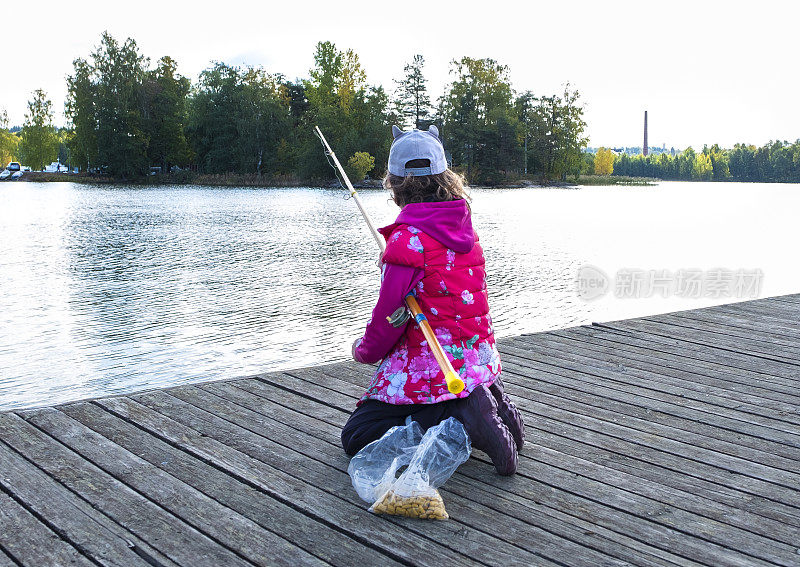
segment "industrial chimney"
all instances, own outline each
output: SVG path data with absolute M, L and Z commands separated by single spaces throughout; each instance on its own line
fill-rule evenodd
M 642 152 L 644 156 L 648 156 L 648 133 L 647 116 L 647 112 L 645 109 L 644 116 L 644 135 Z

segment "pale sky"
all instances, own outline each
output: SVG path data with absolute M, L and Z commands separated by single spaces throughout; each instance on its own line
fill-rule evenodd
M 72 59 L 88 56 L 106 29 L 120 41 L 131 36 L 152 61 L 169 54 L 179 63 L 179 72 L 193 79 L 213 60 L 264 67 L 292 78 L 307 77 L 317 41 L 332 40 L 340 49 L 353 48 L 359 55 L 370 83 L 390 88 L 414 53 L 424 54 L 431 95 L 438 98 L 448 80 L 449 61 L 462 56 L 493 58 L 509 67 L 514 89 L 548 95 L 561 90 L 567 80 L 582 93 L 591 146 L 641 146 L 643 110 L 649 110 L 649 145 L 682 148 L 718 142 L 727 148 L 740 141 L 761 145 L 771 139 L 795 141 L 800 135 L 800 83 L 797 34 L 800 6 L 797 2 L 680 1 L 640 2 L 509 2 L 504 0 L 412 3 L 287 1 L 250 3 L 238 0 L 184 3 L 146 0 L 119 3 L 76 0 L 67 3 L 48 1 L 18 3 L 7 10 L 0 45 L 5 70 L 0 83 L 0 108 L 6 108 L 12 125 L 21 125 L 31 91 L 43 87 L 55 104 L 57 125 L 64 122 L 65 77 L 72 72 Z

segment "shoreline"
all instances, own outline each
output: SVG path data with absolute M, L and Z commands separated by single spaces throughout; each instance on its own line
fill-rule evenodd
M 77 173 L 26 172 L 18 181 L 47 183 L 56 182 L 68 182 L 92 185 L 118 185 L 137 186 L 160 185 L 192 185 L 214 187 L 290 188 L 296 187 L 340 188 L 339 181 L 332 179 L 301 179 L 287 176 L 275 177 L 260 177 L 254 174 L 199 174 L 192 172 L 182 172 L 166 175 L 154 175 L 132 180 L 125 180 L 97 174 Z M 576 181 L 552 181 L 547 183 L 526 179 L 494 185 L 469 185 L 473 189 L 513 189 L 536 188 L 568 188 L 580 186 L 651 186 L 663 180 L 652 178 L 636 178 L 620 176 L 582 176 Z M 382 189 L 382 179 L 367 179 L 353 185 L 358 189 Z

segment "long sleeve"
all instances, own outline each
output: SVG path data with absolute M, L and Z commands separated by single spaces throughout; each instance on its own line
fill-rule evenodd
M 381 286 L 378 300 L 366 329 L 363 337 L 354 343 L 353 356 L 356 361 L 363 363 L 374 363 L 386 356 L 405 331 L 405 325 L 395 327 L 387 321 L 387 317 L 391 316 L 398 308 L 404 305 L 404 297 L 411 292 L 423 277 L 424 273 L 422 269 L 410 266 L 384 263 Z

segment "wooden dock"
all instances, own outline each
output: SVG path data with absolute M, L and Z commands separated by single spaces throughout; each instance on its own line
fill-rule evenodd
M 498 477 L 483 454 L 474 454 L 441 490 L 451 521 L 429 522 L 372 516 L 350 485 L 338 435 L 369 377 L 370 368 L 344 363 L 0 414 L 0 567 L 74 565 L 99 566 L 424 565 L 717 566 L 800 565 L 800 294 L 501 339 L 505 386 L 523 411 L 529 442 L 514 478 Z

